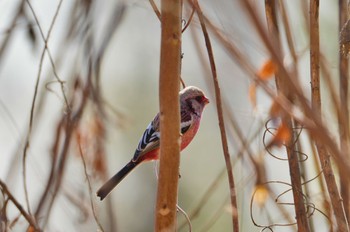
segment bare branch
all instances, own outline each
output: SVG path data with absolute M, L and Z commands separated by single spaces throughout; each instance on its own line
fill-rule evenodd
M 203 16 L 203 13 L 199 5 L 197 0 L 194 0 L 193 4 L 196 9 L 201 25 L 206 45 L 212 73 L 213 81 L 215 89 L 215 94 L 217 110 L 217 114 L 218 116 L 222 145 L 225 161 L 227 172 L 228 177 L 230 194 L 231 206 L 231 212 L 233 227 L 233 231 L 238 232 L 239 230 L 238 210 L 237 203 L 237 197 L 234 179 L 233 176 L 233 171 L 231 162 L 230 155 L 228 148 L 225 125 L 223 114 L 221 95 L 219 83 L 217 75 L 215 62 L 211 44 L 210 40 L 205 23 L 205 20 Z
M 62 1 L 63 0 L 61 0 L 57 7 L 56 12 L 53 18 L 47 37 L 45 41 L 45 46 L 42 52 L 42 53 L 40 61 L 38 73 L 35 86 L 33 99 L 32 102 L 30 114 L 29 124 L 29 128 L 23 152 L 22 166 L 23 168 L 23 182 L 25 194 L 26 201 L 28 209 L 28 213 L 31 214 L 30 206 L 29 201 L 28 190 L 27 185 L 26 166 L 27 152 L 30 146 L 30 143 L 33 125 L 34 115 L 36 100 L 38 92 L 38 89 L 41 77 L 41 73 L 46 50 L 47 48 L 47 41 L 50 35 L 58 14 Z M 27 3 L 32 11 L 36 19 L 35 13 L 29 1 L 30 0 L 27 0 Z M 37 21 L 38 25 L 40 24 Z
M 178 181 L 180 158 L 180 130 L 179 93 L 181 58 L 181 25 L 182 1 L 162 0 L 161 5 L 161 22 L 162 26 L 161 41 L 160 69 L 159 86 L 160 112 L 160 131 L 162 138 L 160 141 L 160 162 L 155 221 L 155 231 L 161 232 L 166 231 L 176 231 L 176 212 Z
M 32 226 L 35 230 L 36 231 L 40 231 L 39 227 L 38 226 L 32 216 L 24 210 L 24 209 L 21 205 L 15 198 L 8 189 L 5 183 L 1 180 L 0 181 L 0 186 L 2 190 L 14 204 L 18 210 L 19 210 L 22 216 L 26 219 L 30 226 Z

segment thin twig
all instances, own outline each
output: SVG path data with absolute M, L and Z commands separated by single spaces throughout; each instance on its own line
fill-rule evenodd
M 149 0 L 150 3 L 156 15 L 161 22 L 161 14 L 154 1 L 155 0 Z
M 36 231 L 40 231 L 40 230 L 38 226 L 32 216 L 24 210 L 24 209 L 21 205 L 15 198 L 8 189 L 5 183 L 1 180 L 0 181 L 0 186 L 2 190 L 14 204 L 16 207 L 27 221 L 31 227 L 32 226 Z
M 58 83 L 60 84 L 61 90 L 65 103 L 67 109 L 65 110 L 69 111 L 71 110 L 65 93 L 64 86 L 65 82 L 60 79 L 58 75 L 56 70 L 56 66 L 48 46 L 48 42 L 55 23 L 57 18 L 60 11 L 63 0 L 60 0 L 60 1 L 57 6 L 55 13 L 50 26 L 46 38 L 45 36 L 38 19 L 34 10 L 32 6 L 29 1 L 30 0 L 26 0 L 28 5 L 30 8 L 37 25 L 41 36 L 44 42 L 45 47 L 43 52 L 47 51 L 48 55 L 52 68 L 53 73 Z
M 88 101 L 88 96 L 90 96 L 92 87 L 91 88 L 91 84 L 90 80 L 82 90 L 82 99 L 79 105 L 77 110 L 74 112 L 70 112 L 66 115 L 63 116 L 62 121 L 62 125 L 65 131 L 65 137 L 63 142 L 62 149 L 59 156 L 60 159 L 58 160 L 57 169 L 55 174 L 56 180 L 53 186 L 52 194 L 51 199 L 49 203 L 48 210 L 45 218 L 46 222 L 49 220 L 49 216 L 54 202 L 59 192 L 60 186 L 61 188 L 65 168 L 69 149 L 72 139 L 73 133 L 79 124 L 80 120 Z M 91 81 L 91 70 L 89 70 L 89 78 Z M 52 183 L 48 183 L 49 186 Z M 38 213 L 38 209 L 37 211 L 36 213 Z
M 61 134 L 62 134 L 64 130 L 63 125 L 64 127 L 64 119 L 65 118 L 61 119 L 56 128 L 55 138 L 55 142 L 53 146 L 52 153 L 52 159 L 51 163 L 50 172 L 47 182 L 47 183 L 41 197 L 40 198 L 38 205 L 35 212 L 35 217 L 38 218 L 40 214 L 42 209 L 44 208 L 44 204 L 46 203 L 46 200 L 49 195 L 50 190 L 55 178 L 55 168 L 58 158 L 59 146 L 61 143 Z
M 285 7 L 285 1 L 281 0 L 277 1 L 279 2 L 281 14 L 282 19 L 285 31 L 285 33 L 289 50 L 293 60 L 293 68 L 296 68 L 296 66 L 298 62 L 298 58 L 296 53 L 295 48 L 293 41 L 293 38 L 287 13 Z
M 190 218 L 186 212 L 186 211 L 182 209 L 179 205 L 176 205 L 177 210 L 183 214 L 186 220 L 187 224 L 189 228 L 189 232 L 192 232 L 192 224 Z
M 190 16 L 185 25 L 183 29 L 182 28 L 182 33 L 186 30 L 191 23 L 195 12 L 195 8 L 193 6 L 192 9 Z
M 31 215 L 28 192 L 27 184 L 26 167 L 26 162 L 27 154 L 30 144 L 31 136 L 33 127 L 34 115 L 36 101 L 38 90 L 39 84 L 41 79 L 41 75 L 45 53 L 45 52 L 47 48 L 47 42 L 50 36 L 53 27 L 59 12 L 62 1 L 62 0 L 59 3 L 54 16 L 49 30 L 45 41 L 45 46 L 42 52 L 42 54 L 40 60 L 38 73 L 35 86 L 33 99 L 32 102 L 30 113 L 29 125 L 29 129 L 26 140 L 25 145 L 23 152 L 22 167 L 23 165 L 23 181 L 25 196 L 26 202 L 28 209 L 28 213 Z M 27 3 L 37 21 L 36 15 L 29 1 L 30 0 L 27 0 Z M 37 23 L 39 25 L 38 20 Z
M 322 113 L 321 102 L 320 72 L 319 70 L 320 60 L 320 53 L 319 30 L 319 0 L 311 0 L 310 3 L 310 68 L 312 99 L 312 107 L 314 111 L 320 114 Z M 322 168 L 324 172 L 324 176 L 329 194 L 330 195 L 330 199 L 334 212 L 339 231 L 349 231 L 347 220 L 345 215 L 344 208 L 334 175 L 333 169 L 331 163 L 330 157 L 327 153 L 327 150 L 323 143 L 317 140 L 316 141 L 316 146 L 318 153 L 319 158 Z
M 89 176 L 87 172 L 87 169 L 85 160 L 81 145 L 80 140 L 79 138 L 77 139 L 78 143 L 79 151 L 82 161 L 84 169 L 84 173 L 87 181 L 88 186 L 88 190 L 89 194 L 91 208 L 93 215 L 95 221 L 98 226 L 99 229 L 103 232 L 104 230 L 96 214 L 95 209 L 93 198 L 92 189 L 90 180 Z M 79 137 L 78 134 L 77 137 Z
M 226 166 L 230 190 L 231 210 L 232 215 L 233 231 L 238 232 L 239 230 L 238 210 L 237 203 L 237 197 L 232 167 L 228 146 L 224 121 L 220 88 L 217 75 L 215 62 L 211 44 L 210 40 L 205 23 L 202 11 L 197 0 L 193 0 L 193 4 L 196 9 L 200 22 L 204 37 L 210 63 L 212 74 L 215 90 L 216 103 L 221 137 L 223 150 Z
M 299 83 L 298 83 L 296 78 L 292 78 L 288 73 L 275 51 L 274 47 L 264 29 L 264 27 L 259 20 L 249 1 L 241 1 L 249 14 L 250 17 L 253 21 L 257 31 L 263 42 L 268 49 L 271 56 L 277 64 L 280 72 L 285 78 L 284 80 L 287 82 L 289 87 L 296 97 L 301 111 L 303 112 L 303 119 L 292 113 L 291 109 L 295 108 L 294 104 L 292 104 L 282 95 L 276 97 L 274 91 L 267 85 L 260 81 L 255 77 L 254 79 L 265 91 L 269 95 L 281 106 L 284 111 L 293 116 L 293 118 L 297 120 L 310 130 L 314 138 L 327 145 L 328 148 L 339 168 L 340 174 L 344 176 L 350 182 L 350 175 L 346 175 L 350 167 L 350 161 L 344 158 L 336 143 L 329 132 L 327 128 L 320 119 L 320 115 L 311 109 L 308 99 L 304 96 Z M 208 23 L 215 33 L 214 33 L 228 50 L 230 55 L 242 65 L 246 71 L 251 72 L 251 64 L 248 63 L 247 59 L 242 59 L 242 55 L 235 46 L 222 35 L 219 30 L 215 29 L 215 27 L 207 18 Z
M 288 115 L 282 115 L 282 123 L 287 126 L 291 134 L 291 140 L 287 142 L 286 149 L 288 157 L 289 170 L 293 195 L 295 212 L 298 230 L 300 232 L 304 232 L 309 231 L 309 227 L 306 212 L 303 195 L 303 191 L 301 183 L 301 177 L 297 150 L 297 146 L 293 142 L 297 141 L 296 134 L 292 133 L 295 122 L 293 118 Z M 283 57 L 282 48 L 280 39 L 279 24 L 277 23 L 276 0 L 265 0 L 265 9 L 268 27 L 269 31 L 271 35 L 271 40 L 275 45 L 277 49 L 275 49 L 277 61 Z M 276 86 L 278 95 L 282 94 L 287 97 L 288 100 L 293 103 L 295 98 L 294 94 L 291 90 L 286 80 L 286 76 L 281 72 L 277 72 L 275 75 Z

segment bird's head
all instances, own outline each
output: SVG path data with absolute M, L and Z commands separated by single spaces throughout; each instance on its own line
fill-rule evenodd
M 209 99 L 207 98 L 202 90 L 194 86 L 189 86 L 180 91 L 180 100 L 181 104 L 187 104 L 193 112 L 199 116 L 200 116 L 205 106 L 209 103 Z

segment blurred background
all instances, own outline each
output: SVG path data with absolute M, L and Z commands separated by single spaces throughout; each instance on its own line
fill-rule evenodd
M 47 231 L 152 231 L 154 226 L 154 214 L 157 186 L 154 163 L 148 163 L 140 166 L 131 174 L 101 203 L 95 195 L 96 190 L 130 160 L 141 135 L 158 110 L 158 87 L 161 24 L 148 1 L 139 0 L 129 1 L 53 1 L 35 0 L 27 1 L 1 0 L 0 6 L 0 178 L 25 211 L 35 216 L 40 227 Z M 241 231 L 296 231 L 295 225 L 284 226 L 295 222 L 295 207 L 278 203 L 293 203 L 287 158 L 284 147 L 274 147 L 270 152 L 279 159 L 269 154 L 264 146 L 272 137 L 265 127 L 270 117 L 271 97 L 261 88 L 251 93 L 252 75 L 230 53 L 214 33 L 210 32 L 224 106 L 229 151 L 233 165 L 238 203 L 238 212 Z M 211 102 L 205 110 L 198 134 L 181 156 L 178 205 L 190 216 L 193 231 L 232 231 L 230 196 L 217 116 L 213 83 L 203 35 L 197 15 L 190 22 L 191 6 L 185 2 L 183 12 L 183 24 L 191 23 L 182 36 L 182 78 L 186 85 L 194 85 L 204 90 Z M 234 44 L 257 72 L 270 57 L 246 9 L 237 1 L 220 0 L 216 1 L 202 0 L 200 4 L 204 14 L 230 42 Z M 283 56 L 283 64 L 288 71 L 296 68 L 301 87 L 308 99 L 310 94 L 309 59 L 308 5 L 301 1 L 280 1 L 286 11 L 298 62 L 287 51 Z M 338 57 L 338 7 L 336 1 L 327 0 L 320 4 L 320 34 L 323 57 L 331 75 L 337 75 Z M 318 209 L 310 214 L 314 231 L 329 231 L 329 223 L 319 182 L 309 183 L 308 200 Z M 2 191 L 0 203 L 2 230 L 23 231 L 28 227 L 27 221 Z M 305 141 L 304 152 L 309 159 L 304 162 L 307 179 L 315 177 L 317 173 L 310 147 Z M 250 1 L 261 24 L 266 26 L 264 1 Z M 331 131 L 337 131 L 333 107 L 323 112 Z M 278 181 L 259 191 L 259 198 L 253 198 L 254 191 L 259 188 L 261 177 L 265 181 Z M 185 217 L 178 213 L 179 231 L 188 231 Z M 275 91 L 275 81 L 271 79 L 265 82 Z M 325 90 L 324 105 L 332 104 Z M 286 52 L 286 38 L 282 35 L 282 48 Z M 309 140 L 306 132 L 300 137 Z M 259 173 L 258 166 L 262 169 L 264 174 Z M 250 154 L 257 163 L 251 162 Z

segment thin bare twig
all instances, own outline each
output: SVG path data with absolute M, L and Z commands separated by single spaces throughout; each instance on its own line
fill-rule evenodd
M 298 58 L 296 53 L 295 48 L 293 41 L 293 38 L 290 26 L 290 22 L 289 22 L 287 13 L 285 7 L 285 1 L 281 0 L 278 0 L 279 5 L 280 7 L 281 15 L 284 27 L 285 27 L 285 31 L 288 47 L 294 63 L 293 68 L 297 69 L 296 68 L 296 66 L 298 62 Z
M 289 170 L 293 195 L 296 218 L 297 223 L 298 231 L 303 232 L 309 231 L 309 227 L 306 212 L 303 195 L 303 191 L 301 185 L 301 177 L 298 156 L 297 151 L 297 147 L 294 143 L 294 141 L 297 141 L 296 134 L 292 133 L 294 124 L 295 124 L 294 119 L 289 115 L 282 115 L 282 123 L 287 126 L 291 134 L 291 140 L 287 142 L 286 149 L 288 157 Z M 271 34 L 272 41 L 278 49 L 275 50 L 277 59 L 282 59 L 283 55 L 281 50 L 282 46 L 281 46 L 279 26 L 277 22 L 276 1 L 274 0 L 265 0 L 265 9 L 268 27 Z M 290 102 L 294 102 L 295 97 L 288 84 L 286 81 L 286 76 L 280 72 L 275 73 L 275 78 L 277 90 L 278 95 L 284 94 Z
M 186 220 L 187 224 L 189 228 L 189 232 L 192 232 L 192 224 L 190 218 L 186 212 L 186 211 L 182 209 L 178 204 L 177 207 L 176 205 L 178 211 L 182 213 Z
M 40 214 L 44 207 L 46 200 L 49 195 L 50 190 L 55 178 L 55 168 L 58 158 L 59 146 L 61 143 L 61 133 L 63 133 L 64 127 L 63 129 L 64 121 L 65 120 L 61 120 L 58 124 L 56 130 L 55 136 L 56 140 L 53 146 L 52 153 L 52 159 L 51 163 L 50 172 L 45 189 L 41 196 L 37 207 L 35 213 L 35 217 L 38 218 Z
M 322 111 L 321 104 L 320 71 L 319 73 L 320 57 L 319 32 L 319 0 L 311 0 L 310 3 L 310 69 L 312 97 L 312 107 L 315 112 L 321 114 Z M 318 153 L 319 158 L 321 163 L 331 202 L 334 212 L 339 231 L 349 231 L 348 224 L 344 210 L 344 208 L 338 188 L 334 175 L 333 169 L 331 163 L 330 157 L 327 153 L 327 150 L 323 143 L 317 140 L 316 141 L 316 145 Z
M 161 14 L 159 10 L 154 1 L 155 0 L 149 0 L 150 3 L 156 15 L 161 22 Z
M 49 30 L 47 35 L 47 39 L 45 41 L 45 46 L 42 52 L 41 58 L 40 60 L 38 73 L 35 86 L 33 99 L 32 102 L 30 113 L 29 125 L 29 129 L 26 140 L 25 145 L 23 152 L 22 167 L 23 165 L 23 182 L 26 201 L 28 209 L 28 213 L 31 215 L 27 185 L 26 178 L 27 180 L 26 171 L 26 164 L 27 152 L 29 148 L 33 126 L 34 117 L 35 105 L 40 81 L 43 62 L 45 56 L 45 52 L 47 48 L 47 41 L 50 35 L 55 22 L 59 12 L 62 1 L 62 0 L 59 3 L 54 16 Z M 30 0 L 27 0 L 27 3 L 32 11 L 36 19 L 35 13 L 29 1 Z
M 190 16 L 185 25 L 183 29 L 182 28 L 182 33 L 186 30 L 191 23 L 195 12 L 195 8 L 193 6 L 192 9 Z
M 297 79 L 290 77 L 287 71 L 284 67 L 275 50 L 265 31 L 252 7 L 248 1 L 241 1 L 249 14 L 263 42 L 268 49 L 273 59 L 277 62 L 279 70 L 284 77 L 285 75 L 285 80 L 291 90 L 295 95 L 298 100 L 299 106 L 303 113 L 304 117 L 301 118 L 294 114 L 290 109 L 294 107 L 284 96 L 280 96 L 276 97 L 274 93 L 266 84 L 262 83 L 255 79 L 266 92 L 269 95 L 275 99 L 285 112 L 293 116 L 297 120 L 310 130 L 314 138 L 327 145 L 328 148 L 339 168 L 340 173 L 350 182 L 350 176 L 346 174 L 350 167 L 350 162 L 344 158 L 336 143 L 330 134 L 326 126 L 321 122 L 319 114 L 313 111 L 308 103 L 309 102 L 301 89 Z M 234 46 L 222 36 L 220 32 L 214 30 L 216 36 L 223 42 L 225 47 L 229 50 L 231 55 L 235 58 L 242 56 Z M 245 58 L 243 63 L 241 59 L 237 59 L 246 69 L 246 71 L 250 71 L 251 69 Z M 211 23 L 211 27 L 214 28 L 214 27 Z
M 229 184 L 231 205 L 231 212 L 233 227 L 233 231 L 238 232 L 239 230 L 238 210 L 235 184 L 233 176 L 233 172 L 227 140 L 224 120 L 223 115 L 222 102 L 221 97 L 220 88 L 217 75 L 215 62 L 211 44 L 210 40 L 205 23 L 205 19 L 204 19 L 202 11 L 197 0 L 193 0 L 193 4 L 197 12 L 203 33 L 210 63 L 212 74 L 215 90 L 216 103 L 219 122 L 220 131 L 223 150 L 226 166 Z
M 36 231 L 40 231 L 40 229 L 31 215 L 25 211 L 25 210 L 12 194 L 8 189 L 5 183 L 1 180 L 0 181 L 0 186 L 2 190 L 14 204 L 16 207 L 20 212 L 22 216 L 26 219 L 30 226 L 32 226 L 35 230 Z
M 91 184 L 89 176 L 87 172 L 87 169 L 85 160 L 81 145 L 79 137 L 79 135 L 77 135 L 78 140 L 77 138 L 78 143 L 79 151 L 82 161 L 84 169 L 84 173 L 87 181 L 89 194 L 91 208 L 93 215 L 95 221 L 98 226 L 99 229 L 103 232 L 104 230 L 96 214 L 95 209 L 94 202 L 93 200 L 94 194 L 91 193 L 93 192 L 92 189 Z
M 82 115 L 85 109 L 88 99 L 88 97 L 91 92 L 92 88 L 89 81 L 82 90 L 82 100 L 80 103 L 76 112 L 71 112 L 63 116 L 62 121 L 62 125 L 65 131 L 65 136 L 59 158 L 56 171 L 56 180 L 53 186 L 52 195 L 50 202 L 49 201 L 48 211 L 45 219 L 48 221 L 51 210 L 56 197 L 62 184 L 63 176 L 66 164 L 69 148 L 74 134 L 73 133 L 79 124 Z M 90 80 L 92 75 L 90 72 L 89 76 Z M 49 186 L 52 183 L 48 183 Z
M 51 23 L 46 38 L 45 36 L 38 19 L 34 10 L 29 0 L 26 0 L 28 5 L 30 8 L 37 25 L 41 36 L 44 42 L 44 48 L 43 53 L 47 52 L 52 68 L 53 73 L 57 81 L 60 85 L 62 94 L 63 96 L 67 111 L 70 111 L 70 107 L 68 103 L 68 100 L 65 93 L 64 86 L 65 82 L 60 79 L 58 75 L 56 70 L 56 66 L 48 46 L 48 42 L 55 23 L 57 18 L 60 11 L 63 0 L 60 0 L 60 1 L 57 6 L 54 16 Z

